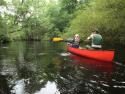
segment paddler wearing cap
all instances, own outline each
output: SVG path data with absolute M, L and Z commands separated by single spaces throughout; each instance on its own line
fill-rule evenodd
M 72 43 L 67 44 L 70 45 L 70 46 L 75 48 L 79 48 L 80 41 L 80 37 L 79 34 L 75 34 L 73 39 Z

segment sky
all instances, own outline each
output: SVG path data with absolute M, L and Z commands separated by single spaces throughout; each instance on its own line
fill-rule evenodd
M 5 6 L 0 6 L 0 15 L 3 15 L 5 13 L 14 15 L 14 6 L 12 5 L 12 1 L 14 0 L 3 0 L 6 1 L 8 5 L 8 9 L 7 10 Z M 54 1 L 58 2 L 57 1 L 59 0 L 44 0 L 49 3 L 49 2 Z M 21 1 L 23 0 L 19 0 Z
M 3 0 L 7 2 L 7 3 L 11 3 L 13 1 L 11 0 Z

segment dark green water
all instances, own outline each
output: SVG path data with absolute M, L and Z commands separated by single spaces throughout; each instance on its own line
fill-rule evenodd
M 0 94 L 125 94 L 125 68 L 124 55 L 123 55 L 125 51 L 120 48 L 116 48 L 116 54 L 115 59 L 116 63 L 108 64 L 103 64 L 97 61 L 94 61 L 88 60 L 88 62 L 98 62 L 93 64 L 91 63 L 84 62 L 84 60 L 79 58 L 79 57 L 71 55 L 69 56 L 66 50 L 66 48 L 65 43 L 60 43 L 40 42 L 14 42 L 14 43 L 3 45 L 0 46 Z

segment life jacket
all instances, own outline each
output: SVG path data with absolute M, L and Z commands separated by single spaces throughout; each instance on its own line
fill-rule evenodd
M 95 45 L 102 45 L 102 36 L 99 34 L 94 34 L 92 38 L 92 44 Z

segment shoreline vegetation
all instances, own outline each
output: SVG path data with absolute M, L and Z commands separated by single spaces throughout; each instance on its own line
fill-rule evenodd
M 21 40 L 30 41 L 34 41 L 49 40 L 53 37 L 55 36 L 59 36 L 64 39 L 67 39 L 71 37 L 75 34 L 79 34 L 82 40 L 86 39 L 86 37 L 90 34 L 93 29 L 98 29 L 99 33 L 103 36 L 104 40 L 104 42 L 111 44 L 125 45 L 125 20 L 125 0 L 109 0 L 111 1 L 103 0 L 48 0 L 48 2 L 45 0 L 18 0 L 14 0 L 11 2 L 7 2 L 7 0 L 1 0 L 0 3 L 0 43 L 4 43 L 8 42 Z

